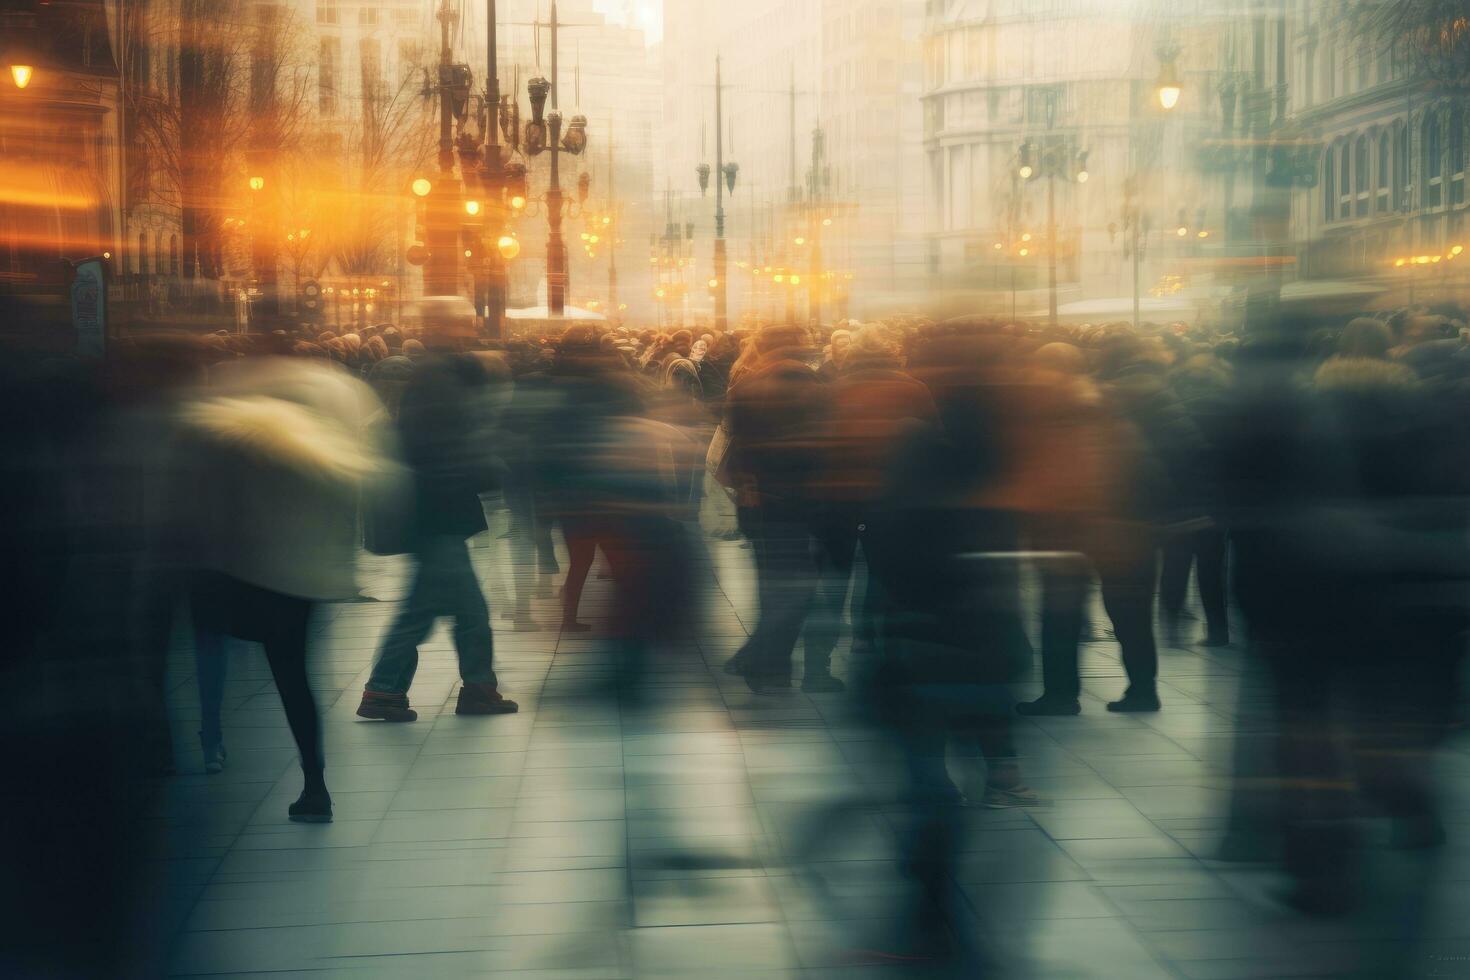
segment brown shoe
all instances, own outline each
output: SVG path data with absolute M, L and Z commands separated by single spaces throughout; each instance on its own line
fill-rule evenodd
M 514 713 L 518 711 L 518 704 L 503 697 L 493 685 L 465 683 L 460 690 L 456 707 L 456 715 L 493 715 Z
M 407 694 L 384 693 L 365 691 L 357 713 L 358 717 L 395 723 L 413 722 L 418 718 L 417 712 L 410 708 Z

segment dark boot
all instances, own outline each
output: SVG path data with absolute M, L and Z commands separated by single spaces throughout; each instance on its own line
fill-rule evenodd
M 456 707 L 456 715 L 494 715 L 514 713 L 518 711 L 518 704 L 503 697 L 494 685 L 482 683 L 465 683 L 460 690 Z
M 357 713 L 358 717 L 395 723 L 414 722 L 418 717 L 416 711 L 410 708 L 407 695 L 402 693 L 386 693 L 365 691 Z

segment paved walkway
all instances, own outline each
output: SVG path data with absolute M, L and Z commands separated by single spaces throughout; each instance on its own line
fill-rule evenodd
M 828 852 L 812 868 L 827 887 L 824 899 L 782 860 L 796 831 L 826 802 L 851 793 L 878 800 L 893 775 L 885 744 L 849 714 L 844 696 L 754 695 L 718 669 L 743 638 L 755 604 L 747 549 L 714 541 L 707 585 L 707 625 L 698 646 L 658 659 L 642 706 L 623 706 L 599 693 L 613 667 L 595 639 L 497 629 L 497 672 L 522 713 L 493 719 L 454 716 L 455 668 L 447 631 L 431 637 L 411 697 L 420 721 L 397 726 L 355 720 L 357 699 L 393 602 L 350 603 L 322 610 L 311 669 L 324 716 L 335 824 L 291 825 L 284 814 L 301 786 L 291 741 L 263 656 L 253 647 L 233 652 L 224 719 L 230 766 L 220 777 L 200 773 L 192 657 L 181 647 L 169 672 L 181 770 L 160 806 L 170 892 L 162 906 L 179 931 L 170 964 L 175 975 L 627 977 L 896 977 L 904 968 L 865 965 L 855 953 L 881 934 L 902 886 L 893 869 L 892 811 L 876 806 L 831 829 Z M 1228 773 L 1237 727 L 1261 728 L 1259 695 L 1238 651 L 1165 650 L 1162 663 L 1162 714 L 1114 717 L 1102 709 L 1123 687 L 1114 644 L 1103 638 L 1086 649 L 1082 716 L 1020 723 L 1026 777 L 1053 805 L 1033 813 L 966 811 L 972 825 L 956 878 L 1014 975 L 1068 977 L 1470 976 L 1470 766 L 1461 742 L 1443 757 L 1452 844 L 1430 859 L 1371 849 L 1377 885 L 1364 915 L 1326 924 L 1288 914 L 1271 899 L 1282 879 L 1268 867 L 1213 862 L 1226 818 Z M 473 544 L 492 605 L 504 610 L 508 552 L 491 532 Z M 365 560 L 365 591 L 392 600 L 403 581 L 398 560 Z M 607 595 L 594 570 L 584 607 L 594 612 Z M 1432 896 L 1423 916 L 1406 898 L 1422 889 Z M 537 601 L 540 622 L 555 623 L 553 599 Z

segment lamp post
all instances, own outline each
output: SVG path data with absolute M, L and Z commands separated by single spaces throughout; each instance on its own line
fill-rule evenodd
M 479 176 L 485 199 L 484 238 L 481 249 L 484 265 L 485 293 L 484 319 L 486 332 L 497 339 L 502 334 L 507 302 L 506 253 L 513 248 L 504 242 L 505 214 L 505 176 L 500 144 L 498 116 L 500 99 L 498 64 L 497 0 L 487 0 L 487 67 L 485 96 L 486 128 Z M 518 242 L 513 249 L 518 254 Z
M 727 255 L 725 233 L 724 196 L 726 189 L 733 195 L 739 168 L 737 163 L 725 163 L 723 153 L 723 92 L 721 59 L 717 54 L 715 68 L 716 163 L 714 174 L 716 194 L 715 235 L 713 255 L 714 273 L 711 285 L 714 295 L 716 329 L 726 330 L 728 309 Z M 701 191 L 705 190 L 710 173 L 708 165 L 701 165 L 698 169 Z
M 424 276 L 426 293 L 430 295 L 450 295 L 458 293 L 460 268 L 458 233 L 461 220 L 461 184 L 454 172 L 454 154 L 453 125 L 456 66 L 452 63 L 450 36 L 451 25 L 459 19 L 447 0 L 442 0 L 437 15 L 440 25 L 441 48 L 438 69 L 439 121 L 438 161 L 439 173 L 426 196 L 428 257 Z
M 1072 137 L 1057 138 L 1054 134 L 1059 90 L 1053 87 L 1046 87 L 1035 91 L 1035 96 L 1042 101 L 1047 135 L 1037 157 L 1033 144 L 1028 141 L 1022 145 L 1016 176 L 1027 182 L 1044 177 L 1047 181 L 1047 207 L 1048 309 L 1049 323 L 1054 329 L 1058 319 L 1058 292 L 1057 263 L 1058 241 L 1056 217 L 1056 182 L 1058 178 L 1085 185 L 1090 176 L 1086 168 L 1087 151 L 1078 149 Z

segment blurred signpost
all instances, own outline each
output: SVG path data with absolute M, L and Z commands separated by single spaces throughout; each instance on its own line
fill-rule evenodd
M 86 357 L 100 358 L 104 355 L 106 342 L 107 298 L 106 268 L 104 258 L 94 257 L 72 264 L 70 268 L 69 299 L 72 325 L 75 331 L 77 353 Z

